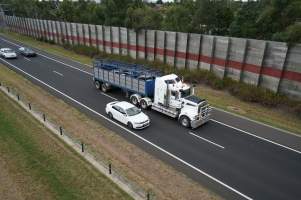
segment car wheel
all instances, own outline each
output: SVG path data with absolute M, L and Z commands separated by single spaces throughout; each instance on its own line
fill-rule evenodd
M 94 83 L 97 90 L 98 88 L 98 91 L 101 87 L 101 85 L 99 81 L 95 81 Z
M 136 96 L 132 96 L 130 100 L 133 105 L 137 106 L 138 102 L 138 100 Z
M 142 99 L 140 102 L 140 104 L 141 108 L 146 110 L 148 107 L 148 106 L 145 100 Z
M 130 122 L 129 121 L 127 125 L 129 129 L 133 129 L 133 124 Z
M 113 116 L 111 112 L 109 112 L 108 115 L 110 119 L 113 119 Z
M 190 119 L 188 117 L 184 116 L 183 115 L 180 119 L 180 121 L 181 125 L 187 128 L 190 127 Z

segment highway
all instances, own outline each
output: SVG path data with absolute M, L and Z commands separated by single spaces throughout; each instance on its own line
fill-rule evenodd
M 218 109 L 214 109 L 213 118 L 209 123 L 195 130 L 190 130 L 180 126 L 177 121 L 153 111 L 145 112 L 151 117 L 151 126 L 144 130 L 138 131 L 132 131 L 120 124 L 107 118 L 104 107 L 107 103 L 116 99 L 125 100 L 124 94 L 119 91 L 115 91 L 105 94 L 95 89 L 92 81 L 91 68 L 83 64 L 64 58 L 52 55 L 40 50 L 36 51 L 40 54 L 34 58 L 25 58 L 21 56 L 16 59 L 10 60 L 0 59 L 1 62 L 13 70 L 23 75 L 36 84 L 41 86 L 53 94 L 97 119 L 103 124 L 136 145 L 179 170 L 196 181 L 208 187 L 227 199 L 301 199 L 301 137 L 228 113 Z M 22 44 L 0 36 L 0 47 L 9 47 L 15 50 Z

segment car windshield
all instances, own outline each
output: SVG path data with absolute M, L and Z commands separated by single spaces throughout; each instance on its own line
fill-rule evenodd
M 141 113 L 141 110 L 136 107 L 133 107 L 128 109 L 127 108 L 126 112 L 128 116 L 133 116 L 138 114 Z
M 13 53 L 13 51 L 11 50 L 4 50 L 5 53 Z

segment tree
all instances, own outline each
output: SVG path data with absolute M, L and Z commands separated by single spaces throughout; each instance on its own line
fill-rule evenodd
M 195 27 L 192 20 L 195 13 L 195 3 L 191 0 L 185 0 L 175 4 L 170 5 L 165 11 L 165 15 L 163 23 L 164 29 L 173 31 L 188 32 L 195 32 Z

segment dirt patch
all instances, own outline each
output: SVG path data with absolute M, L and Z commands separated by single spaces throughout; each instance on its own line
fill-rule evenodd
M 0 156 L 0 189 L 1 199 L 19 200 L 23 200 L 24 199 L 22 194 L 16 183 L 15 178 L 10 173 L 7 166 L 7 164 Z
M 111 161 L 116 168 L 124 174 L 128 178 L 148 190 L 149 189 L 153 191 L 158 199 L 197 199 L 221 199 L 219 197 L 183 174 L 177 171 L 170 166 L 165 164 L 161 161 L 153 157 L 134 145 L 129 143 L 124 139 L 103 126 L 99 123 L 83 114 L 73 107 L 46 92 L 41 88 L 34 85 L 31 82 L 3 66 L 0 66 L 0 80 L 22 92 L 21 95 L 24 96 L 54 121 L 59 122 L 75 137 L 87 144 L 94 152 Z

